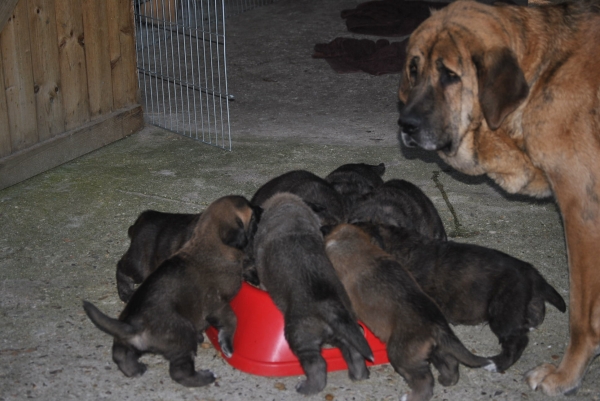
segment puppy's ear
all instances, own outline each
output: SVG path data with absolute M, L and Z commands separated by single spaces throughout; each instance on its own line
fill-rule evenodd
M 320 204 L 312 202 L 305 200 L 303 200 L 306 205 L 316 214 L 318 215 L 324 211 L 328 210 L 327 209 L 326 207 Z
M 386 170 L 386 167 L 384 163 L 383 162 L 378 165 L 377 164 L 376 170 L 377 174 L 381 177 L 383 176 Z
M 337 226 L 335 225 L 325 225 L 320 227 L 320 230 L 323 236 L 324 237 L 325 237 Z
M 477 69 L 479 96 L 479 101 L 488 126 L 493 130 L 497 129 L 508 115 L 514 111 L 529 94 L 529 88 L 523 73 L 513 52 L 508 48 L 497 48 L 486 52 L 482 55 L 473 56 L 473 62 Z
M 239 249 L 243 249 L 247 245 L 248 241 L 248 237 L 246 232 L 244 228 L 244 224 L 240 218 L 236 216 L 234 224 L 231 224 L 223 222 L 220 228 L 220 233 L 221 241 L 226 245 Z

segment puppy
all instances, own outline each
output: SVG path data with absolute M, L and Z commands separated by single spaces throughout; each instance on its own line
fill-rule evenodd
M 251 203 L 261 206 L 271 197 L 278 193 L 287 192 L 292 193 L 300 197 L 319 217 L 322 225 L 329 225 L 339 223 L 343 221 L 345 216 L 342 197 L 329 183 L 320 177 L 308 171 L 302 170 L 294 170 L 276 177 L 272 179 L 259 188 L 251 199 Z
M 382 341 L 387 344 L 388 357 L 392 366 L 406 381 L 412 391 L 401 399 L 412 401 L 428 401 L 433 395 L 434 379 L 428 364 L 432 362 L 440 374 L 438 379 L 441 384 L 446 386 L 455 384 L 459 378 L 458 362 L 471 367 L 493 366 L 493 362 L 488 359 L 476 356 L 469 352 L 452 331 L 442 313 L 433 300 L 423 292 L 411 276 L 393 257 L 371 242 L 371 237 L 359 227 L 348 224 L 342 224 L 334 228 L 325 238 L 326 252 L 343 284 L 348 294 L 359 319 Z
M 545 302 L 548 302 L 562 312 L 566 310 L 565 302 L 561 296 L 539 273 L 533 266 L 499 251 L 475 245 L 430 239 L 419 235 L 415 232 L 401 227 L 374 225 L 366 223 L 357 224 L 371 234 L 385 250 L 393 255 L 412 275 L 425 293 L 434 299 L 450 323 L 472 325 L 488 322 L 491 330 L 498 338 L 502 348 L 501 353 L 491 358 L 494 362 L 497 370 L 503 372 L 518 360 L 528 343 L 528 332 L 542 323 L 545 316 Z
M 293 353 L 297 356 L 306 375 L 306 380 L 297 385 L 297 392 L 304 394 L 313 394 L 322 390 L 327 384 L 326 362 L 321 355 L 321 347 L 325 342 L 339 347 L 348 366 L 350 379 L 355 380 L 366 379 L 369 375 L 364 359 L 373 360 L 373 354 L 356 321 L 350 302 L 325 253 L 323 240 L 320 230 L 320 221 L 314 213 L 298 196 L 288 193 L 272 196 L 264 205 L 264 211 L 255 238 L 256 265 L 261 285 L 268 291 L 274 302 L 284 315 L 284 335 Z
M 251 203 L 258 206 L 262 206 L 265 202 L 275 194 L 287 192 L 292 193 L 298 196 L 316 213 L 320 220 L 320 225 L 333 225 L 344 221 L 345 217 L 344 203 L 342 197 L 328 182 L 316 175 L 306 170 L 293 170 L 276 177 L 272 179 L 260 187 L 251 199 Z M 254 246 L 250 243 L 245 251 L 246 255 L 244 262 L 244 279 L 251 284 L 255 286 L 260 286 L 260 281 L 256 271 L 253 250 Z
M 229 357 L 233 352 L 233 335 L 238 321 L 228 302 L 237 294 L 241 285 L 243 248 L 255 229 L 258 214 L 246 199 L 240 196 L 227 196 L 214 201 L 199 218 L 191 237 L 173 256 L 163 262 L 137 289 L 117 320 L 105 315 L 89 302 L 84 302 L 84 309 L 88 316 L 99 329 L 113 336 L 113 360 L 127 377 L 143 375 L 147 367 L 137 360 L 145 352 L 162 354 L 170 363 L 169 373 L 172 379 L 185 386 L 192 387 L 204 386 L 214 381 L 214 375 L 208 371 L 195 371 L 194 359 L 201 334 L 210 324 L 219 329 L 219 343 L 224 354 Z
M 356 201 L 360 198 L 372 192 L 374 189 L 383 184 L 383 179 L 381 178 L 385 172 L 385 164 L 381 163 L 378 165 L 372 165 L 361 163 L 352 163 L 340 166 L 325 177 L 325 180 L 331 184 L 336 191 L 342 195 L 346 212 L 352 209 Z
M 131 241 L 129 248 L 117 264 L 116 274 L 118 294 L 122 302 L 128 302 L 135 290 L 135 285 L 140 284 L 165 260 L 177 252 L 191 236 L 200 216 L 199 214 L 164 213 L 152 210 L 146 210 L 138 216 L 134 224 L 129 227 L 128 234 Z
M 387 181 L 382 185 L 374 189 L 372 193 L 361 199 L 357 202 L 353 209 L 348 212 L 347 222 L 351 223 L 366 221 L 374 223 L 405 227 L 416 231 L 426 237 L 433 238 L 446 241 L 447 237 L 441 218 L 432 202 L 417 186 L 407 181 L 399 179 L 393 179 Z

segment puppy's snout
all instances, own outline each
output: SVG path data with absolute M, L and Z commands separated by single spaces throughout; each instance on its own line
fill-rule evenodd
M 401 115 L 398 123 L 401 128 L 403 132 L 409 135 L 413 135 L 419 131 L 421 127 L 422 123 L 421 119 L 413 115 Z

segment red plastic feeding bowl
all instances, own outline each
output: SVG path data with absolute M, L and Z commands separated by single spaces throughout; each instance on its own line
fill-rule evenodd
M 264 376 L 283 376 L 304 375 L 303 370 L 296 356 L 292 353 L 284 336 L 284 322 L 282 314 L 273 302 L 268 293 L 244 282 L 238 294 L 231 302 L 231 306 L 236 314 L 238 321 L 234 339 L 234 353 L 230 359 L 223 356 L 230 365 L 247 373 Z M 367 362 L 368 366 L 388 363 L 386 347 L 375 335 L 359 322 L 364 331 L 367 340 L 372 350 L 375 359 L 374 363 Z M 339 348 L 322 348 L 322 356 L 327 361 L 327 371 L 346 370 L 347 366 Z M 205 333 L 216 349 L 220 351 L 217 330 L 211 326 Z

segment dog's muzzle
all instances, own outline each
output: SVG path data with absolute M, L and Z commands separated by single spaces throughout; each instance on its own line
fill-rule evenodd
M 404 145 L 408 147 L 415 147 L 419 145 L 417 141 L 412 137 L 419 132 L 421 125 L 421 121 L 418 119 L 410 116 L 406 117 L 401 116 L 398 121 L 398 125 L 400 126 L 401 130 L 401 138 Z

